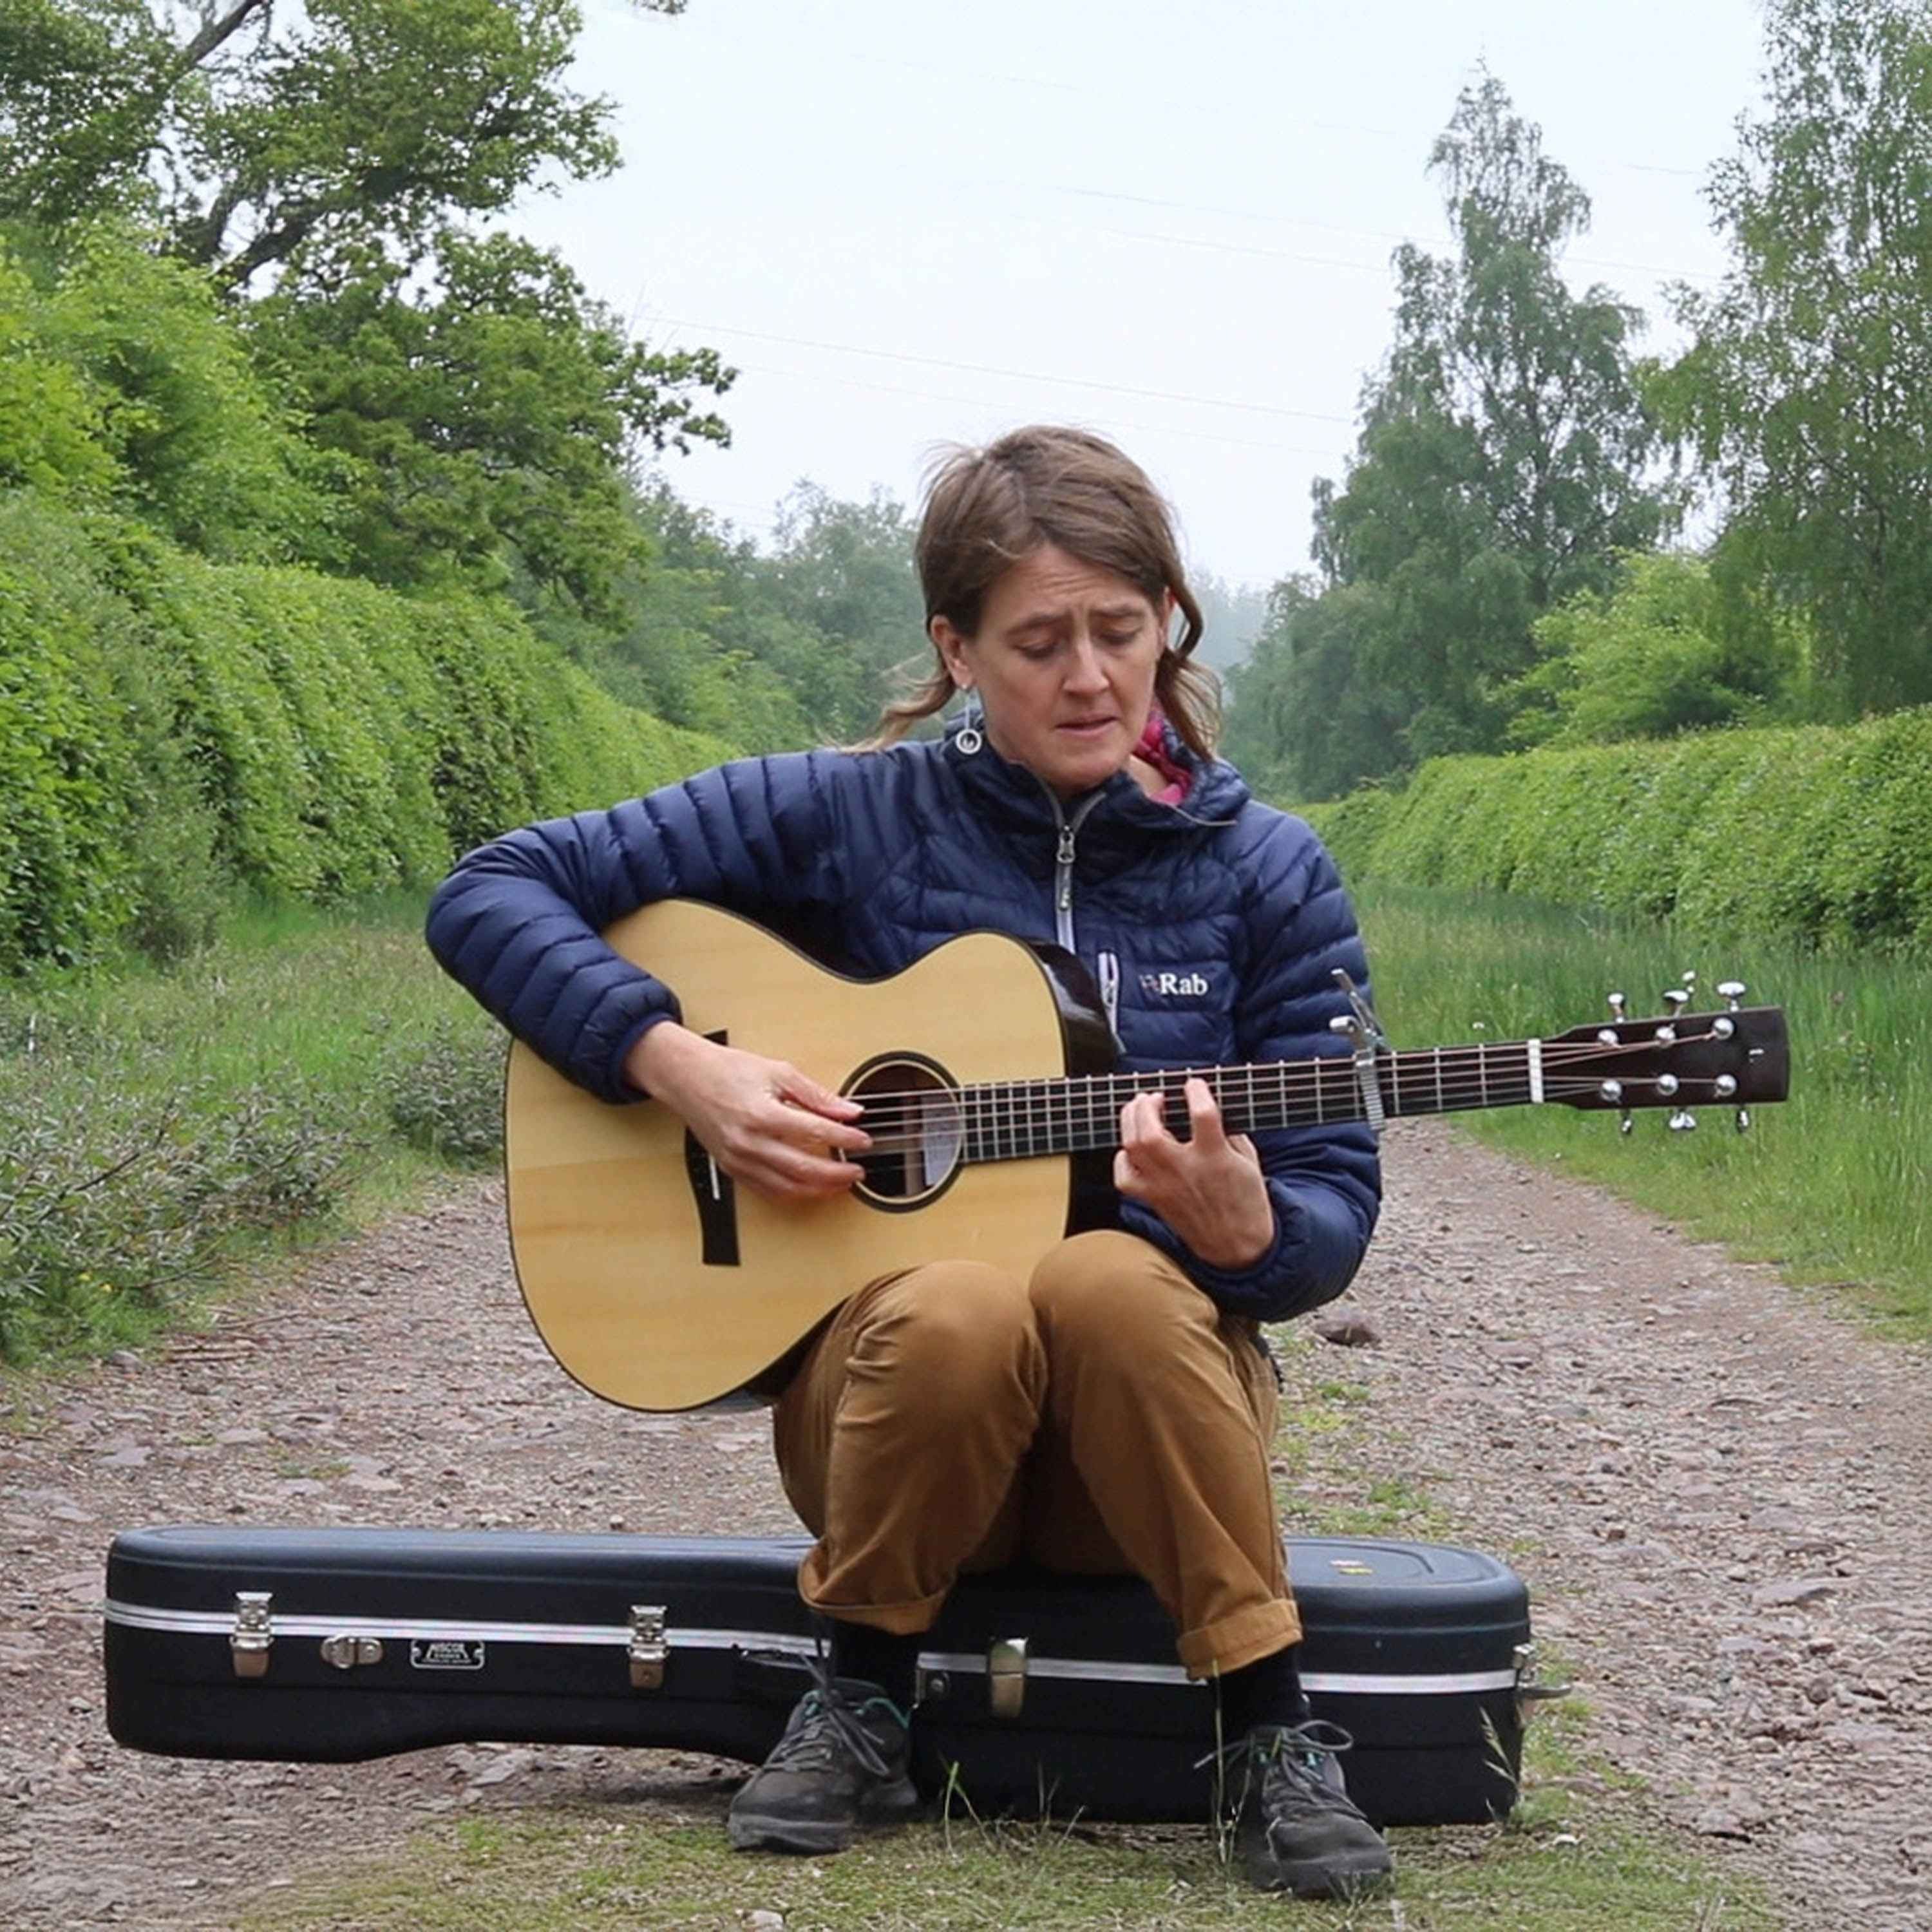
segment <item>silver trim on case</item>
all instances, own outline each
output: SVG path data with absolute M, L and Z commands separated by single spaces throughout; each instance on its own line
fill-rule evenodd
M 507 1623 L 380 1617 L 308 1616 L 277 1613 L 274 1627 L 278 1635 L 361 1636 L 394 1639 L 467 1638 L 498 1643 L 630 1647 L 634 1634 L 628 1625 Z M 1448 1673 L 1364 1673 L 1304 1671 L 1301 1681 L 1306 1690 L 1336 1695 L 1452 1695 L 1515 1689 L 1519 1680 L 1516 1668 Z M 1052 1658 L 1029 1653 L 1025 1669 L 1028 1678 L 1183 1685 L 1190 1681 L 1180 1666 Z M 814 1640 L 794 1634 L 670 1627 L 663 1634 L 670 1648 L 781 1652 L 808 1660 L 818 1654 Z M 106 1620 L 130 1628 L 189 1634 L 226 1634 L 233 1627 L 230 1613 L 150 1608 L 110 1599 L 105 1604 Z M 985 1675 L 988 1662 L 984 1653 L 922 1652 L 918 1661 L 921 1670 Z

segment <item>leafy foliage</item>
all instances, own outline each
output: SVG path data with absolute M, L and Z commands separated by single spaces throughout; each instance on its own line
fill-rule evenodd
M 185 950 L 208 923 L 225 886 L 322 900 L 435 878 L 455 851 L 518 822 L 638 792 L 726 752 L 627 708 L 537 637 L 508 604 L 459 593 L 417 599 L 287 567 L 211 564 L 126 521 L 57 508 L 21 491 L 0 496 L 0 971 L 39 958 L 71 962 L 97 953 L 112 938 L 148 933 L 158 952 Z
M 58 367 L 88 406 L 92 495 L 110 498 L 178 542 L 216 559 L 277 560 L 326 551 L 332 519 L 329 466 L 303 438 L 294 416 L 254 364 L 247 343 L 220 308 L 206 275 L 155 253 L 150 238 L 111 222 L 87 223 L 39 255 L 40 280 L 3 369 L 20 352 Z
M 1508 726 L 1510 740 L 1522 744 L 1602 742 L 1658 736 L 1759 719 L 1793 686 L 1804 642 L 1786 616 L 1740 612 L 1724 596 L 1706 562 L 1692 556 L 1659 554 L 1628 556 L 1610 592 L 1584 591 L 1540 617 L 1532 628 L 1540 661 L 1505 691 L 1506 699 L 1522 705 Z
M 1813 704 L 1841 716 L 1932 699 L 1932 27 L 1922 7 L 1892 0 L 1774 0 L 1767 10 L 1768 110 L 1743 126 L 1738 152 L 1714 170 L 1711 200 L 1736 252 L 1736 267 L 1714 295 L 1678 292 L 1678 315 L 1696 340 L 1658 386 L 1658 400 L 1696 449 L 1732 508 L 1720 549 L 1734 572 L 1762 596 L 1789 602 L 1815 634 Z
M 345 1127 L 319 1117 L 297 1087 L 227 1090 L 215 1106 L 207 1092 L 184 1089 L 158 1102 L 130 1109 L 123 1088 L 106 1073 L 52 1063 L 43 1071 L 31 1061 L 14 1066 L 0 1090 L 0 1360 L 17 1360 L 77 1330 L 112 1335 L 119 1308 L 135 1321 L 213 1278 L 232 1240 L 242 1232 L 280 1227 L 326 1213 L 339 1198 L 346 1181 L 350 1137 Z
M 1932 709 L 1919 707 L 1846 727 L 1787 728 L 1688 734 L 1663 742 L 1552 748 L 1508 758 L 1449 758 L 1424 764 L 1405 790 L 1304 808 L 1352 878 L 1474 891 L 1492 891 L 1648 916 L 1674 916 L 1700 932 L 1755 932 L 1864 948 L 1932 943 Z
M 406 1143 L 455 1166 L 481 1166 L 500 1160 L 502 1156 L 505 1036 L 477 1010 L 458 1022 L 440 1024 L 428 1037 L 386 1055 L 378 1075 L 391 1126 Z
M 174 251 L 238 286 L 270 266 L 296 277 L 319 272 L 342 250 L 376 243 L 403 260 L 418 256 L 452 208 L 473 215 L 498 213 L 550 166 L 575 179 L 607 172 L 616 163 L 607 102 L 578 94 L 566 80 L 580 16 L 572 0 L 314 0 L 301 10 L 276 10 L 266 0 L 197 6 L 166 0 L 12 0 L 0 30 L 0 212 L 62 222 L 140 196 L 164 221 Z
M 446 229 L 434 237 L 433 265 L 406 268 L 374 245 L 347 252 L 323 299 L 304 289 L 258 304 L 250 322 L 258 346 L 289 375 L 308 412 L 314 441 L 338 458 L 343 494 L 341 567 L 392 586 L 454 583 L 496 589 L 508 581 L 510 556 L 538 588 L 562 592 L 593 615 L 611 614 L 618 577 L 644 553 L 624 472 L 632 453 L 728 440 L 722 418 L 697 406 L 690 391 L 727 389 L 732 376 L 709 350 L 659 354 L 632 340 L 555 254 L 506 234 L 476 238 Z
M 856 740 L 868 734 L 899 666 L 926 662 L 922 603 L 911 562 L 913 532 L 901 505 L 881 491 L 863 502 L 841 501 L 809 482 L 798 484 L 782 504 L 770 552 L 684 502 L 659 480 L 638 498 L 634 512 L 649 543 L 649 562 L 622 587 L 624 628 L 614 636 L 542 616 L 539 626 L 560 639 L 616 694 L 671 721 L 761 748 Z

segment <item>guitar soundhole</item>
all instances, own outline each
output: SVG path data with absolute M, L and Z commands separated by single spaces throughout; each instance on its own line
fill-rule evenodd
M 900 1052 L 867 1063 L 843 1090 L 867 1109 L 860 1124 L 873 1139 L 872 1150 L 857 1157 L 865 1174 L 856 1190 L 862 1197 L 890 1211 L 925 1205 L 950 1185 L 960 1167 L 964 1136 L 963 1118 L 957 1091 L 940 1066 L 920 1056 Z

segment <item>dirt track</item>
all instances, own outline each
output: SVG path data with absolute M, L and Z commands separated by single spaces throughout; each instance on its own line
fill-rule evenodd
M 1538 1622 L 1588 1687 L 1593 1746 L 1647 1780 L 1667 1817 L 1770 1883 L 1796 1927 L 1833 1920 L 1870 1932 L 1925 1932 L 1932 1916 L 1932 1360 L 1870 1342 L 1779 1286 L 1587 1190 L 1538 1178 L 1430 1124 L 1391 1130 L 1389 1211 L 1354 1299 L 1381 1330 L 1382 1344 L 1317 1364 L 1370 1386 L 1372 1448 L 1360 1476 L 1418 1480 L 1468 1541 L 1508 1552 L 1533 1582 Z M 115 1363 L 71 1382 L 28 1432 L 0 1443 L 0 1924 L 15 1932 L 88 1926 L 226 1927 L 240 1898 L 460 1806 L 514 1806 L 568 1790 L 672 1802 L 712 1773 L 702 1761 L 574 1750 L 446 1750 L 362 1767 L 176 1763 L 119 1752 L 104 1732 L 97 1660 L 103 1553 L 115 1529 L 165 1521 L 335 1522 L 696 1531 L 788 1529 L 758 1417 L 643 1418 L 601 1406 L 556 1372 L 525 1322 L 508 1270 L 495 1189 L 483 1186 L 332 1252 L 270 1301 L 146 1361 Z

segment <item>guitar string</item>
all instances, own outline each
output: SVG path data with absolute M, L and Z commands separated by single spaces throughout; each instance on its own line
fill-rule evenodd
M 1110 1125 L 1098 1140 L 1083 1137 L 1102 1130 L 1097 1120 L 1076 1120 L 1066 1108 L 1037 1115 L 1023 1102 L 1015 1102 L 997 1120 L 975 1119 L 961 1109 L 944 1123 L 904 1118 L 872 1132 L 872 1153 L 905 1153 L 926 1148 L 934 1128 L 942 1125 L 971 1149 L 975 1160 L 1004 1157 L 999 1152 L 986 1152 L 985 1144 L 1006 1136 L 1014 1144 L 1006 1152 L 1027 1158 L 1043 1153 L 1090 1151 L 1120 1145 L 1118 1132 Z M 1445 1084 L 1443 1103 L 1418 1113 L 1444 1113 L 1480 1107 L 1522 1105 L 1532 1099 L 1526 1084 L 1513 1089 L 1492 1080 L 1486 1085 Z M 1673 1095 L 1628 1090 L 1624 1097 L 1633 1106 L 1647 1107 L 1668 1102 L 1687 1106 L 1741 1097 L 1717 1094 L 1715 1078 L 1685 1076 Z M 1252 1108 L 1248 1126 L 1235 1131 L 1262 1130 L 1325 1124 L 1304 1110 L 1298 1112 L 1263 1102 Z M 1324 1112 L 1328 1125 L 1363 1120 L 1359 1091 L 1352 1086 Z M 1556 1101 L 1600 1096 L 1600 1082 L 1558 1081 L 1545 1082 L 1545 1097 Z M 1185 1109 L 1171 1104 L 1163 1112 L 1174 1126 L 1186 1124 Z M 1046 1148 L 1030 1144 L 1043 1135 L 1052 1142 Z
M 1266 1084 L 1265 1100 L 1286 1105 L 1290 1096 L 1326 1102 L 1328 1088 L 1353 1090 L 1359 1077 L 1353 1056 L 1332 1055 L 1315 1060 L 1192 1069 L 1150 1070 L 1088 1076 L 1044 1076 L 1009 1082 L 976 1082 L 958 1088 L 890 1090 L 862 1097 L 867 1116 L 890 1125 L 895 1106 L 904 1115 L 927 1114 L 941 1100 L 964 1111 L 1032 1110 L 1041 1107 L 1070 1111 L 1096 1102 L 1118 1106 L 1142 1093 L 1156 1093 L 1184 1119 L 1181 1083 L 1194 1076 L 1223 1084 L 1238 1078 Z M 1526 1042 L 1378 1054 L 1374 1064 L 1378 1075 L 1387 1067 L 1390 1096 L 1397 1095 L 1405 1072 L 1412 1085 L 1419 1077 L 1427 1093 L 1501 1094 L 1514 1078 L 1527 1084 L 1528 1071 Z M 1602 1042 L 1546 1043 L 1543 1054 L 1545 1091 L 1566 1084 L 1572 1091 L 1585 1092 L 1599 1083 L 1595 1078 L 1563 1082 L 1561 1070 L 1567 1062 L 1648 1054 L 1660 1042 L 1637 1040 L 1611 1047 Z
M 1164 1113 L 1181 1120 L 1188 1118 L 1184 1094 L 1174 1082 L 1148 1078 L 1136 1084 L 1114 1076 L 1084 1086 L 1074 1083 L 982 1083 L 959 1090 L 932 1089 L 870 1098 L 860 1118 L 868 1130 L 886 1133 L 916 1121 L 927 1129 L 947 1117 L 995 1118 L 1023 1126 L 1036 1118 L 1066 1119 L 1103 1109 L 1114 1114 L 1129 1100 L 1144 1094 L 1160 1097 Z M 1383 1081 L 1384 1105 L 1390 1112 L 1418 1114 L 1461 1110 L 1487 1099 L 1496 1104 L 1519 1104 L 1531 1097 L 1527 1070 L 1484 1070 L 1478 1078 L 1445 1070 L 1439 1082 L 1431 1068 L 1418 1093 L 1402 1094 L 1396 1082 Z M 1360 1085 L 1352 1063 L 1337 1060 L 1336 1076 L 1254 1084 L 1248 1094 L 1223 1093 L 1222 1111 L 1256 1116 L 1325 1114 L 1345 1109 Z M 1546 1098 L 1582 1097 L 1599 1094 L 1604 1082 L 1595 1077 L 1577 1079 L 1546 1070 L 1543 1087 Z M 1677 1076 L 1680 1090 L 1708 1087 L 1715 1092 L 1716 1076 Z M 1661 1076 L 1646 1076 L 1621 1083 L 1634 1096 L 1655 1088 Z M 1418 1100 L 1433 1105 L 1405 1106 Z

